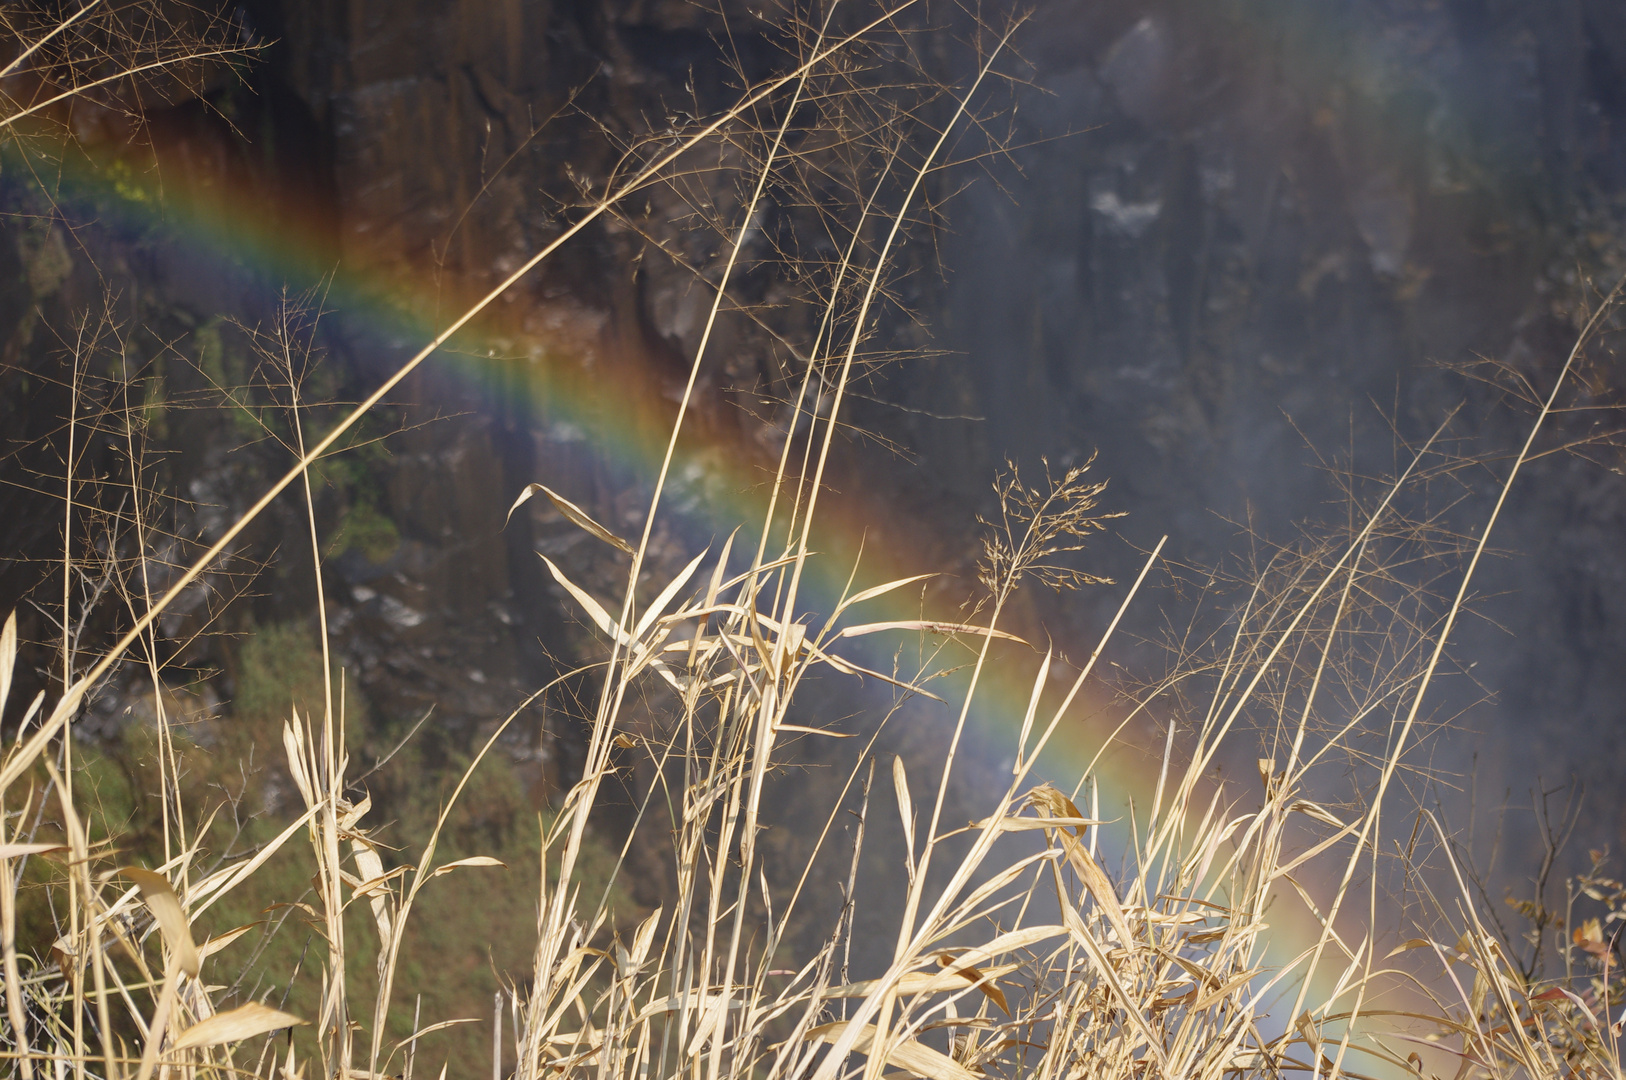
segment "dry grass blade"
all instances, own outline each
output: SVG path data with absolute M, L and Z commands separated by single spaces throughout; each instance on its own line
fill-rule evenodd
M 190 922 L 168 879 L 163 875 L 142 868 L 124 867 L 117 873 L 135 883 L 139 889 L 143 900 L 159 925 L 163 939 L 178 969 L 195 978 L 200 972 L 201 960 L 191 935 Z
M 307 1021 L 257 1002 L 251 1002 L 244 1005 L 215 1015 L 188 1028 L 177 1036 L 171 1049 L 176 1052 L 196 1048 L 239 1042 L 256 1036 L 291 1027 L 306 1025 Z
M 886 1062 L 917 1076 L 926 1077 L 932 1080 L 978 1080 L 978 1076 L 946 1055 L 914 1040 L 888 1041 L 885 1053 Z M 864 1025 L 852 1031 L 849 1022 L 835 1022 L 810 1029 L 807 1039 L 833 1043 L 845 1039 L 857 1053 L 867 1053 L 875 1041 L 876 1030 L 874 1025 Z
M 836 608 L 833 616 L 838 617 L 849 608 L 887 594 L 905 586 L 934 578 L 937 574 L 918 574 L 899 579 L 866 589 L 844 599 Z
M 1017 635 L 993 628 L 959 623 L 922 620 L 903 620 L 862 624 L 842 628 L 838 636 L 842 638 L 853 638 L 890 630 L 903 630 L 946 635 L 964 634 L 970 636 L 979 636 L 1016 642 L 1025 645 L 1029 644 Z
M 0 630 L 0 707 L 8 701 L 16 661 L 17 645 L 16 612 L 12 611 L 8 615 L 3 626 Z
M 892 775 L 898 810 L 905 843 L 905 863 L 912 881 L 915 871 L 916 839 L 915 832 L 916 822 L 915 813 L 909 789 L 905 766 L 901 756 L 894 756 L 892 766 Z
M 913 972 L 896 981 L 895 990 L 901 996 L 962 991 L 969 986 L 979 989 L 1003 1003 L 1005 997 L 992 980 L 1020 970 L 1024 965 L 1013 963 L 984 969 L 960 964 L 957 959 L 945 956 L 939 959 L 939 963 L 952 966 L 942 972 Z M 841 985 L 824 990 L 820 996 L 827 998 L 862 998 L 874 992 L 882 985 L 876 979 Z
M 1011 1016 L 1011 1010 L 1005 994 L 994 979 L 994 970 L 986 972 L 972 965 L 959 965 L 953 957 L 947 955 L 939 956 L 939 963 L 967 980 L 970 984 L 981 992 L 1007 1016 Z M 1020 965 L 1010 965 L 1009 969 L 1013 969 Z
M 612 639 L 630 645 L 631 639 L 608 613 L 606 609 L 581 588 L 577 586 L 545 555 L 538 554 L 543 560 L 552 576 L 577 602 L 599 630 Z
M 505 518 L 505 523 L 511 520 L 514 512 L 539 492 L 547 496 L 550 501 L 568 520 L 596 538 L 629 555 L 636 554 L 632 545 L 600 524 L 581 508 L 551 489 L 539 483 L 533 483 L 526 486 L 510 507 Z
M 507 864 L 498 859 L 488 856 L 472 856 L 443 864 L 435 868 L 430 877 L 436 877 L 450 873 L 461 868 L 486 867 L 494 867 L 507 869 Z

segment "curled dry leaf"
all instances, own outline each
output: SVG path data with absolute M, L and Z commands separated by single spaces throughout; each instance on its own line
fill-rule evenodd
M 800 733 L 818 735 L 841 739 L 856 738 L 856 733 L 843 733 L 820 728 L 793 724 L 776 724 L 773 729 L 778 732 Z
M 494 867 L 507 868 L 507 864 L 493 857 L 487 856 L 473 856 L 448 863 L 436 868 L 430 876 L 437 877 L 463 867 Z
M 1069 828 L 1075 837 L 1082 838 L 1088 825 L 1097 823 L 1091 819 L 1087 819 L 1072 800 L 1049 783 L 1044 783 L 1027 792 L 1026 800 L 1031 807 L 1058 822 L 1057 827 Z
M 1133 948 L 1134 942 L 1123 908 L 1112 883 L 1082 842 L 1083 827 L 1057 828 L 1052 834 L 1065 853 L 1068 861 L 1104 914 L 1118 937 L 1120 945 Z M 1030 804 L 1051 816 L 1082 820 L 1082 814 L 1072 800 L 1047 783 L 1030 791 L 1027 797 Z
M 1289 806 L 1290 812 L 1298 812 L 1338 829 L 1347 829 L 1348 825 L 1325 808 L 1318 804 L 1307 800 L 1297 800 Z
M 336 808 L 339 812 L 337 822 L 339 829 L 346 831 L 353 831 L 360 820 L 370 810 L 372 802 L 370 795 L 366 795 L 358 802 L 353 804 L 341 798 L 336 804 Z
M 938 957 L 939 964 L 959 975 L 977 988 L 1008 1016 L 1012 1015 L 1007 1000 L 1002 990 L 987 972 L 971 965 L 959 966 L 953 957 L 945 954 Z
M 1111 881 L 1091 856 L 1083 843 L 1063 830 L 1057 830 L 1055 835 L 1066 853 L 1069 862 L 1108 919 L 1123 946 L 1133 947 L 1134 939 Z
M 414 1041 L 435 1032 L 467 1024 L 475 1024 L 483 1022 L 480 1018 L 456 1018 L 427 1025 L 418 1029 L 412 1034 L 398 1041 L 393 1051 L 397 1052 Z
M 305 1025 L 307 1021 L 257 1002 L 251 1002 L 237 1008 L 218 1014 L 187 1029 L 176 1040 L 172 1047 L 177 1051 L 240 1041 L 270 1032 L 294 1026 Z
M 600 524 L 577 505 L 542 484 L 533 483 L 527 486 L 512 505 L 505 520 L 505 524 L 519 507 L 538 493 L 546 495 L 560 513 L 573 523 L 598 539 L 629 555 L 636 554 L 632 545 Z
M 160 874 L 138 867 L 125 867 L 116 872 L 134 883 L 140 890 L 143 900 L 158 922 L 165 941 L 180 969 L 188 975 L 195 977 L 199 974 L 201 960 L 190 933 L 190 923 L 167 878 Z
M 307 807 L 314 807 L 317 802 L 313 783 L 307 774 L 305 766 L 305 743 L 303 731 L 296 710 L 293 722 L 284 722 L 283 731 L 283 742 L 287 757 L 290 774 Z
M 1602 926 L 1599 918 L 1591 918 L 1572 931 L 1572 941 L 1574 945 L 1595 956 L 1603 956 L 1609 951 L 1602 932 Z

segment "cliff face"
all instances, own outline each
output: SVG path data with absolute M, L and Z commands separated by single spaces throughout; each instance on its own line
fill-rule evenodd
M 1346 488 L 1375 498 L 1371 477 L 1390 475 L 1457 409 L 1446 438 L 1453 453 L 1499 455 L 1435 484 L 1426 513 L 1470 538 L 1481 528 L 1500 480 L 1588 313 L 1621 273 L 1626 150 L 1618 136 L 1626 97 L 1626 50 L 1607 4 L 1358 4 L 1314 11 L 1270 3 L 1062 3 L 1042 9 L 1031 42 L 1035 92 L 1020 100 L 1025 134 L 1081 134 L 1014 151 L 1007 192 L 979 183 L 956 203 L 936 343 L 962 354 L 930 378 L 899 377 L 892 393 L 920 412 L 980 415 L 982 423 L 895 417 L 924 467 L 895 477 L 923 506 L 970 501 L 1000 458 L 1080 460 L 1096 447 L 1126 534 L 1147 547 L 1166 531 L 1180 556 L 1205 561 L 1248 550 L 1261 559 L 1296 535 L 1295 521 L 1339 520 Z M 1437 763 L 1486 800 L 1526 805 L 1530 787 L 1578 776 L 1589 789 L 1588 843 L 1614 842 L 1626 824 L 1613 764 L 1625 749 L 1618 655 L 1626 640 L 1626 579 L 1610 550 L 1626 522 L 1617 442 L 1601 437 L 1616 421 L 1615 342 L 1606 336 L 1591 351 L 1594 364 L 1541 444 L 1591 448 L 1543 458 L 1524 473 L 1493 535 L 1506 557 L 1480 570 L 1480 613 L 1453 637 L 1468 672 L 1435 686 L 1445 712 L 1476 702 L 1467 735 L 1440 744 Z M 1072 606 L 1079 634 L 1108 617 L 1109 600 Z M 1096 547 L 1118 574 L 1131 573 L 1136 556 Z
M 1589 273 L 1618 274 L 1626 155 L 1626 39 L 1604 0 L 1540 4 L 1367 2 L 1306 15 L 1296 3 L 1051 0 L 1017 36 L 1031 84 L 1017 89 L 1009 155 L 935 177 L 944 206 L 910 256 L 948 271 L 901 285 L 946 354 L 880 375 L 855 415 L 905 448 L 901 458 L 859 444 L 842 450 L 841 483 L 890 505 L 874 535 L 916 538 L 923 569 L 969 566 L 967 529 L 1001 460 L 1082 457 L 1095 447 L 1136 542 L 1170 531 L 1183 557 L 1216 557 L 1235 541 L 1213 510 L 1279 536 L 1325 497 L 1303 447 L 1349 448 L 1355 473 L 1391 468 L 1396 437 L 1416 442 L 1465 398 L 1465 435 L 1508 445 L 1522 423 L 1487 392 L 1431 366 L 1491 356 L 1545 385 L 1568 346 Z M 255 386 L 254 409 L 284 401 L 258 369 L 253 337 L 216 320 L 274 328 L 289 265 L 298 289 L 337 268 L 334 288 L 311 299 L 325 400 L 355 399 L 453 313 L 558 234 L 581 190 L 612 175 L 628 142 L 724 106 L 740 84 L 778 69 L 793 46 L 748 4 L 259 0 L 240 7 L 239 32 L 267 47 L 244 81 L 147 113 L 149 140 L 78 123 L 76 148 L 103 179 L 121 167 L 199 192 L 194 235 L 175 235 L 163 213 L 121 220 L 105 184 L 63 205 L 77 228 L 11 219 L 0 252 L 8 440 L 34 448 L 7 467 L 48 475 L 61 446 L 42 417 L 63 415 L 62 391 L 38 380 L 59 360 L 61 336 L 111 273 L 129 355 L 201 401 L 223 381 Z M 635 530 L 650 479 L 627 454 L 584 438 L 624 420 L 629 441 L 661 428 L 697 345 L 706 301 L 684 264 L 715 270 L 722 222 L 741 197 L 731 177 L 700 171 L 686 189 L 654 189 L 626 220 L 595 227 L 497 305 L 466 340 L 405 384 L 370 435 L 384 441 L 328 477 L 315 499 L 329 548 L 329 627 L 373 714 L 403 724 L 433 705 L 450 746 L 585 651 L 533 552 L 545 550 L 588 588 L 614 595 L 617 569 L 539 501 L 503 528 L 504 513 L 526 482 L 558 485 L 614 527 Z M 1620 755 L 1626 596 L 1617 550 L 1626 508 L 1608 457 L 1601 467 L 1558 457 L 1543 463 L 1511 513 L 1504 543 L 1536 555 L 1508 566 L 1497 588 L 1522 590 L 1490 613 L 1521 632 L 1511 647 L 1470 629 L 1464 647 L 1495 650 L 1493 747 L 1507 759 L 1533 724 L 1543 732 L 1544 772 L 1599 771 Z M 181 500 L 169 508 L 177 558 L 251 498 L 286 457 L 287 426 L 247 441 L 227 410 L 174 415 L 151 435 Z M 756 325 L 739 318 L 721 327 L 695 422 L 704 443 L 744 472 L 772 460 L 784 356 Z M 280 509 L 250 537 L 262 568 L 210 586 L 250 594 L 218 627 L 236 631 L 311 617 L 313 591 L 299 507 Z M 50 499 L 8 493 L 6 548 L 42 558 L 57 539 Z M 538 791 L 569 773 L 569 724 L 513 752 L 533 762 Z M 175 645 L 180 670 L 234 669 L 231 637 Z M 1085 636 L 1101 614 L 1083 603 L 1031 614 Z M 920 40 L 920 63 L 952 69 L 954 24 Z M 44 567 L 9 565 L 6 602 L 51 580 Z M 33 181 L 13 167 L 6 180 L 14 209 L 43 213 Z M 747 285 L 761 303 L 794 307 L 787 283 L 768 275 Z M 1483 510 L 1492 473 L 1467 479 L 1465 519 Z M 175 638 L 206 625 L 213 601 L 201 593 Z M 773 210 L 793 232 L 818 211 L 786 203 Z M 658 535 L 658 562 L 677 562 L 684 538 Z M 99 704 L 101 728 L 114 730 L 126 701 Z M 106 435 L 94 451 L 118 470 L 117 438 Z M 886 331 L 902 341 L 917 331 L 894 318 Z M 1103 546 L 1109 571 L 1131 559 Z
M 288 372 L 277 369 L 275 330 L 293 309 L 295 348 L 320 376 L 305 392 L 315 406 L 358 397 L 444 320 L 553 236 L 580 177 L 606 176 L 617 158 L 611 132 L 640 133 L 659 96 L 691 82 L 710 108 L 727 95 L 706 23 L 690 8 L 626 12 L 628 45 L 608 29 L 616 17 L 589 7 L 272 3 L 239 8 L 237 32 L 260 56 L 231 79 L 151 105 L 132 123 L 115 102 L 87 101 L 39 140 L 11 171 L 6 303 L 10 464 L 26 482 L 8 487 L 8 550 L 27 553 L 6 566 L 7 602 L 42 587 L 61 528 L 53 520 L 69 396 L 59 369 L 72 344 L 62 336 L 109 291 L 110 316 L 130 339 L 92 360 L 99 380 L 86 401 L 116 411 L 122 393 L 103 369 L 121 349 L 138 384 L 214 410 L 211 418 L 181 409 L 142 429 L 159 464 L 147 479 L 173 488 L 182 501 L 161 508 L 177 560 L 248 505 L 286 460 Z M 319 528 L 330 536 L 330 625 L 375 714 L 413 717 L 433 705 L 456 743 L 576 654 L 533 550 L 569 540 L 570 526 L 541 509 L 502 528 L 513 494 L 537 476 L 539 446 L 601 512 L 632 511 L 638 496 L 577 445 L 580 428 L 538 409 L 536 341 L 609 388 L 626 379 L 682 380 L 680 346 L 654 330 L 650 311 L 694 306 L 625 272 L 643 241 L 600 229 L 518 290 L 472 339 L 518 352 L 467 358 L 413 378 L 367 436 L 388 439 L 342 461 L 316 492 Z M 214 631 L 309 618 L 315 601 L 299 510 L 288 506 L 251 531 L 237 587 L 247 595 Z M 178 650 L 178 670 L 234 669 L 231 639 L 207 635 Z M 117 422 L 89 439 L 97 466 L 127 481 Z M 70 181 L 40 186 L 27 173 L 39 161 L 68 165 Z M 583 580 L 602 585 L 585 552 L 553 552 Z M 701 74 L 664 47 L 668 32 L 686 44 Z M 110 731 L 126 703 L 115 694 L 102 704 Z M 51 199 L 62 207 L 63 223 L 50 225 Z

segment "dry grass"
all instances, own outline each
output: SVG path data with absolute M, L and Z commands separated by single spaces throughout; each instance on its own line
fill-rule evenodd
M 967 827 L 943 820 L 965 733 L 990 665 L 1021 662 L 993 651 L 1012 594 L 1026 577 L 1060 588 L 1094 582 L 1064 557 L 1102 527 L 1101 487 L 1080 468 L 1029 486 L 1013 472 L 995 486 L 1003 506 L 981 564 L 987 595 L 963 624 L 865 620 L 866 606 L 918 578 L 847 590 L 823 620 L 810 619 L 803 598 L 826 471 L 845 402 L 863 373 L 876 312 L 896 280 L 898 240 L 919 215 L 921 190 L 966 125 L 1009 35 L 994 34 L 967 86 L 929 88 L 938 120 L 913 129 L 847 87 L 876 35 L 897 34 L 909 1 L 841 32 L 802 27 L 803 59 L 790 74 L 750 90 L 725 114 L 628 150 L 625 167 L 564 231 L 319 437 L 309 437 L 298 393 L 287 401 L 294 465 L 191 565 L 151 590 L 110 568 L 130 615 L 119 641 L 92 657 L 75 657 L 71 613 L 88 605 L 62 600 L 62 692 L 34 699 L 0 766 L 0 927 L 3 931 L 6 1051 L 21 1076 L 412 1076 L 424 1036 L 463 1017 L 414 1016 L 406 1039 L 390 1035 L 415 988 L 402 965 L 410 930 L 440 879 L 493 873 L 490 855 L 445 853 L 448 821 L 522 703 L 483 743 L 414 852 L 385 848 L 352 760 L 341 679 L 281 721 L 279 770 L 298 800 L 284 827 L 238 857 L 205 856 L 220 807 L 200 818 L 156 665 L 155 620 L 290 487 L 308 508 L 311 558 L 321 559 L 309 474 L 371 408 L 497 297 L 587 227 L 659 183 L 692 196 L 688 159 L 709 148 L 742 178 L 722 262 L 707 272 L 714 296 L 640 536 L 627 541 L 545 487 L 527 488 L 626 559 L 625 592 L 608 606 L 547 565 L 603 640 L 585 765 L 539 833 L 536 864 L 509 873 L 534 880 L 534 944 L 528 977 L 497 996 L 490 1062 L 450 1061 L 442 1074 L 817 1080 L 890 1077 L 1198 1080 L 1235 1075 L 1395 1075 L 1460 1063 L 1459 1076 L 1620 1078 L 1618 950 L 1622 889 L 1599 869 L 1576 892 L 1606 910 L 1573 929 L 1576 965 L 1548 987 L 1513 967 L 1463 879 L 1434 902 L 1433 917 L 1458 935 L 1405 941 L 1399 956 L 1437 956 L 1444 975 L 1391 969 L 1379 892 L 1396 839 L 1430 826 L 1397 799 L 1430 710 L 1428 694 L 1496 519 L 1483 523 L 1443 604 L 1404 606 L 1415 548 L 1437 539 L 1401 518 L 1397 501 L 1446 460 L 1431 439 L 1341 535 L 1271 560 L 1218 634 L 1128 701 L 1123 724 L 1152 712 L 1169 725 L 1152 797 L 1123 820 L 1102 821 L 1094 769 L 1040 783 L 1035 771 L 1119 625 L 1116 618 L 1060 700 L 1046 694 L 1058 661 L 1038 660 L 1008 784 Z M 938 776 L 928 781 L 892 761 L 892 798 L 905 841 L 903 900 L 872 979 L 846 981 L 855 918 L 851 904 L 805 956 L 786 945 L 808 883 L 770 887 L 760 840 L 765 799 L 791 738 L 820 735 L 790 711 L 808 677 L 822 668 L 882 680 L 909 698 L 937 673 L 868 672 L 845 652 L 851 638 L 950 631 L 975 649 Z M 837 258 L 806 276 L 823 309 L 795 355 L 786 438 L 756 550 L 701 551 L 670 580 L 641 589 L 670 470 L 719 316 L 738 307 L 730 291 L 767 186 L 813 170 L 835 188 L 861 182 L 854 215 L 829 217 Z M 89 694 L 132 655 L 151 665 L 163 860 L 150 869 L 125 865 L 115 830 L 75 761 L 71 728 Z M 251 926 L 194 940 L 209 910 L 249 891 L 288 858 L 309 881 L 269 923 L 317 931 L 304 962 L 320 985 L 313 1012 L 297 1017 L 262 999 L 235 1005 L 231 944 Z M 662 907 L 633 924 L 618 923 L 608 887 L 586 891 L 582 866 L 618 754 L 632 749 L 653 759 L 635 830 L 653 831 L 651 805 L 670 808 L 649 843 L 667 851 L 675 883 Z M 814 848 L 833 843 L 838 815 L 856 805 L 855 874 L 869 815 L 883 813 L 868 747 L 859 742 Z M 1259 787 L 1215 785 L 1211 766 L 1243 729 L 1265 728 Z M 49 884 L 56 941 L 19 941 L 20 887 Z M 790 135 L 815 100 L 816 129 L 861 133 L 809 153 Z M 1504 482 L 1505 499 L 1570 374 L 1565 365 Z M 13 618 L 0 641 L 0 707 L 9 694 L 18 646 Z M 1358 797 L 1323 803 L 1327 772 L 1355 768 Z M 1271 908 L 1318 928 L 1296 944 L 1266 924 Z M 118 519 L 140 552 L 162 545 L 135 509 Z M 1123 595 L 1120 618 L 1163 557 L 1158 549 Z M 646 701 L 660 705 L 655 737 L 628 719 Z M 297 391 L 294 337 L 273 335 Z M 1393 1032 L 1403 1010 L 1423 1056 Z M 1611 294 L 1582 333 L 1576 356 L 1613 303 Z
M 39 0 L 7 4 L 0 14 L 0 138 L 18 139 L 71 130 L 84 137 L 118 137 L 140 129 L 144 109 L 198 94 L 252 54 L 231 22 L 200 6 L 167 0 L 89 0 L 65 4 Z

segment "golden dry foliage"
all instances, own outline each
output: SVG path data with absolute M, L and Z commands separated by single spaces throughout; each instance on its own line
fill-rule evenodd
M 1402 567 L 1376 555 L 1397 530 L 1397 500 L 1435 460 L 1432 439 L 1342 535 L 1260 577 L 1211 647 L 1127 702 L 1123 724 L 1155 711 L 1169 722 L 1151 801 L 1118 820 L 1102 820 L 1099 758 L 1077 776 L 1040 778 L 1040 761 L 1091 679 L 1119 619 L 1056 696 L 1062 661 L 1048 651 L 1036 664 L 1008 781 L 978 822 L 946 822 L 945 799 L 990 667 L 1031 661 L 994 651 L 1009 598 L 1025 576 L 1062 587 L 1096 580 L 1053 560 L 1101 529 L 1100 486 L 1077 468 L 1032 487 L 1012 473 L 996 485 L 1004 504 L 982 567 L 990 598 L 972 622 L 863 620 L 864 606 L 920 580 L 912 577 L 845 592 L 823 620 L 810 618 L 802 598 L 830 450 L 904 231 L 919 210 L 920 188 L 965 124 L 1010 35 L 989 35 L 974 79 L 936 91 L 938 126 L 887 128 L 921 140 L 898 149 L 826 279 L 825 314 L 805 341 L 790 405 L 811 434 L 786 442 L 755 552 L 701 551 L 665 581 L 647 583 L 650 544 L 681 429 L 708 358 L 702 337 L 640 537 L 624 539 L 540 483 L 532 487 L 627 564 L 624 593 L 606 604 L 550 561 L 546 569 L 598 634 L 597 689 L 583 771 L 542 826 L 539 865 L 509 871 L 535 882 L 535 936 L 528 976 L 498 996 L 493 1017 L 418 1017 L 403 1038 L 390 1025 L 414 992 L 403 945 L 438 878 L 497 873 L 492 856 L 444 853 L 448 817 L 522 704 L 488 735 L 417 852 L 388 853 L 369 799 L 358 795 L 339 686 L 282 722 L 280 770 L 298 799 L 290 823 L 251 851 L 210 866 L 200 856 L 211 821 L 191 815 L 165 710 L 156 708 L 167 860 L 152 868 L 125 866 L 63 771 L 81 703 L 191 581 L 207 571 L 269 502 L 296 485 L 310 506 L 309 471 L 371 408 L 505 290 L 593 222 L 658 182 L 682 183 L 688 157 L 720 143 L 738 150 L 742 196 L 715 275 L 715 321 L 767 182 L 787 165 L 787 133 L 804 99 L 853 77 L 852 58 L 904 24 L 916 0 L 902 0 L 835 30 L 805 27 L 802 57 L 790 73 L 750 89 L 728 113 L 629 149 L 626 166 L 566 229 L 316 440 L 292 427 L 296 464 L 158 596 L 144 597 L 124 638 L 32 703 L 0 766 L 6 1049 L 21 1076 L 411 1077 L 425 1036 L 455 1023 L 492 1023 L 494 1076 L 763 1080 L 1037 1077 L 1046 1080 L 1219 1080 L 1234 1077 L 1405 1075 L 1419 1062 L 1394 1035 L 1396 977 L 1379 954 L 1378 853 L 1392 846 L 1385 822 L 1427 716 L 1427 692 L 1494 523 L 1486 522 L 1440 618 L 1367 681 L 1347 666 L 1370 630 L 1362 620 Z M 974 650 L 935 784 L 894 763 L 892 789 L 905 841 L 903 900 L 868 980 L 844 978 L 855 923 L 850 906 L 810 953 L 794 955 L 787 939 L 807 882 L 774 892 L 763 869 L 763 804 L 792 739 L 844 734 L 791 717 L 803 680 L 822 667 L 921 695 L 936 671 L 878 671 L 858 663 L 844 641 L 896 633 L 955 635 Z M 1621 1078 L 1607 972 L 1594 999 L 1545 996 L 1522 984 L 1476 918 L 1466 887 L 1451 909 L 1469 922 L 1456 944 L 1418 943 L 1447 963 L 1447 983 L 1471 968 L 1473 990 L 1408 1020 L 1465 1065 L 1459 1075 Z M 227 998 L 233 944 L 250 926 L 196 941 L 199 919 L 281 858 L 297 858 L 310 887 L 284 900 L 315 933 L 305 962 L 321 990 L 309 1016 Z M 636 829 L 657 801 L 674 881 L 665 904 L 634 923 L 620 923 L 606 891 L 585 894 L 579 870 L 620 753 L 653 759 Z M 18 865 L 53 859 L 58 940 L 29 956 L 16 939 Z M 1211 766 L 1241 729 L 1264 723 L 1277 750 L 1259 761 L 1259 785 L 1214 785 Z M 868 745 L 855 739 L 843 795 L 816 826 L 821 850 L 861 791 L 852 866 L 860 860 L 873 771 Z M 1318 801 L 1327 773 L 1349 771 L 1353 759 L 1365 795 L 1343 806 Z M 13 620 L 0 638 L 0 705 L 9 692 L 18 643 Z M 1589 958 L 1619 957 L 1601 922 L 1575 938 Z M 43 790 L 61 839 L 41 844 L 29 832 Z M 1293 953 L 1272 944 L 1271 922 L 1312 925 Z M 1368 690 L 1351 713 L 1327 699 L 1337 681 Z M 1160 544 L 1122 598 L 1119 617 L 1162 561 Z M 1549 397 L 1506 482 L 1511 486 L 1554 402 Z M 1608 898 L 1611 936 L 1619 891 L 1599 877 L 1587 886 Z M 1388 729 L 1375 756 L 1356 743 L 1374 724 Z M 376 957 L 369 979 L 354 977 L 356 955 Z M 487 1064 L 458 1060 L 449 1070 L 475 1076 Z M 655 708 L 653 729 L 632 714 Z

